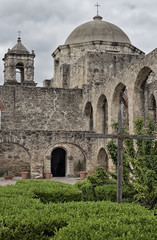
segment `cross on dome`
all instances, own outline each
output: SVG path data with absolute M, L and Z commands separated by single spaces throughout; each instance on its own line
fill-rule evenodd
M 18 34 L 19 39 L 21 37 L 20 34 L 21 36 L 21 31 L 20 30 L 17 32 Z
M 99 7 L 102 6 L 97 3 L 95 6 L 97 7 L 97 16 L 99 13 L 98 14 L 99 11 Z
M 21 35 L 20 37 L 21 31 L 20 30 L 16 33 L 18 33 L 18 38 L 17 42 L 21 42 Z

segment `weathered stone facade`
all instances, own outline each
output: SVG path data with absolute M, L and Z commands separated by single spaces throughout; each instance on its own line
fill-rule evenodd
M 156 121 L 157 115 L 156 111 L 157 91 L 157 51 L 156 49 L 147 55 L 132 45 L 125 33 L 109 23 L 103 22 L 100 16 L 96 16 L 93 21 L 80 26 L 79 31 L 75 29 L 63 46 L 59 46 L 52 55 L 54 58 L 54 78 L 44 81 L 44 87 L 36 87 L 36 83 L 34 83 L 34 51 L 31 53 L 23 46 L 19 38 L 17 44 L 4 56 L 4 85 L 0 87 L 0 115 L 1 119 L 0 142 L 0 173 L 8 170 L 15 175 L 19 175 L 21 171 L 30 171 L 32 178 L 42 178 L 45 172 L 52 172 L 53 176 L 74 176 L 78 170 L 78 163 L 82 163 L 83 168 L 90 172 L 96 166 L 101 165 L 107 170 L 113 170 L 113 165 L 107 154 L 106 147 L 106 140 L 102 139 L 87 139 L 84 134 L 90 131 L 97 133 L 112 133 L 112 126 L 113 121 L 117 121 L 119 107 L 122 107 L 124 111 L 124 122 L 133 133 L 133 122 L 137 117 L 142 116 L 146 119 L 148 115 Z M 92 27 L 92 35 L 84 35 L 82 43 L 82 35 L 76 34 L 86 34 L 86 28 Z M 98 34 L 100 28 L 105 27 L 109 29 L 108 35 L 106 38 L 106 30 Z M 20 71 L 20 81 L 17 81 L 16 70 Z M 98 28 L 95 35 L 93 30 L 95 26 Z

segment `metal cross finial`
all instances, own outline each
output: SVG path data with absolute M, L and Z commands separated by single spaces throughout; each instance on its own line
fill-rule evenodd
M 19 39 L 20 37 L 21 31 L 19 29 L 18 34 Z
M 97 16 L 99 13 L 98 10 L 99 12 L 99 7 L 102 6 L 97 3 L 95 6 L 97 7 Z

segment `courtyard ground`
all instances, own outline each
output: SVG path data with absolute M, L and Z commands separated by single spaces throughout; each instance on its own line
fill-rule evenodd
M 65 183 L 74 184 L 78 181 L 80 180 L 78 178 L 64 177 L 54 177 L 49 180 L 63 182 Z M 0 177 L 0 186 L 12 185 L 16 183 L 17 180 L 21 180 L 23 178 L 21 177 L 14 177 L 14 178 L 10 180 L 6 180 L 2 177 Z M 44 178 L 43 180 L 45 180 Z

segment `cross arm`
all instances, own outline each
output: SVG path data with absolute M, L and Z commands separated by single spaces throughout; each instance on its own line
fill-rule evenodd
M 87 138 L 118 138 L 118 134 L 100 134 L 90 133 L 86 133 L 85 136 Z
M 134 139 L 149 140 L 155 140 L 156 138 L 156 136 L 148 135 L 137 135 L 121 134 L 100 134 L 90 133 L 86 133 L 85 136 L 87 138 L 99 138 L 110 139 L 108 138 L 113 139 Z
M 149 140 L 155 140 L 156 138 L 156 136 L 150 135 L 134 135 L 124 134 L 123 137 L 125 139 L 134 139 Z

